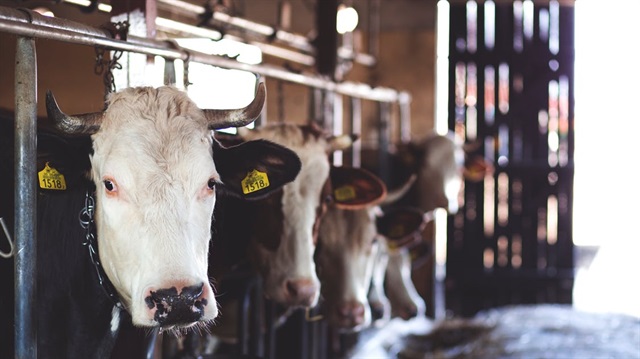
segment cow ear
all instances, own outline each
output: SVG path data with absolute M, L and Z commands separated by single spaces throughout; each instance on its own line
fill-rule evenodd
M 381 179 L 370 172 L 361 168 L 345 167 L 331 167 L 330 176 L 332 187 L 332 193 L 333 205 L 341 209 L 354 210 L 363 208 L 374 205 L 380 202 L 386 197 L 387 191 L 386 186 Z
M 332 136 L 327 139 L 328 148 L 327 149 L 327 153 L 332 153 L 336 151 L 343 150 L 350 148 L 357 139 L 358 141 L 359 135 L 355 134 L 344 134 L 342 135 Z
M 424 219 L 424 215 L 421 210 L 414 208 L 401 207 L 388 210 L 381 216 L 377 218 L 376 224 L 378 233 L 386 238 L 389 248 L 400 248 L 414 242 L 415 239 L 418 238 L 426 223 Z
M 284 185 L 294 180 L 300 171 L 301 163 L 297 155 L 289 149 L 266 140 L 247 141 L 239 145 L 226 148 L 222 147 L 218 142 L 214 140 L 213 156 L 216 168 L 221 178 L 222 185 L 220 189 L 222 194 L 228 194 L 250 200 L 261 199 L 280 189 Z
M 485 176 L 493 174 L 494 170 L 493 165 L 482 156 L 480 155 L 476 155 L 474 156 L 467 156 L 464 166 L 463 171 L 463 177 L 467 180 L 473 182 L 479 182 L 483 180 Z
M 90 155 L 92 152 L 92 143 L 89 136 L 70 137 L 63 137 L 53 132 L 41 130 L 37 136 L 37 156 L 38 186 L 40 190 L 46 191 L 52 193 L 57 193 L 66 190 L 86 186 L 90 181 Z

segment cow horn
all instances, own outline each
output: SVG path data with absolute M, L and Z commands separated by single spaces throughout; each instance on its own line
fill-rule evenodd
M 203 110 L 209 123 L 209 128 L 214 130 L 231 127 L 242 127 L 247 125 L 254 121 L 261 113 L 266 97 L 266 90 L 264 82 L 259 82 L 254 100 L 246 107 L 239 109 L 225 110 L 215 109 L 207 109 Z
M 380 205 L 382 206 L 392 204 L 397 201 L 405 195 L 417 179 L 417 176 L 413 173 L 402 186 L 391 191 L 389 191 L 386 197 Z
M 59 107 L 52 92 L 49 89 L 46 94 L 46 107 L 48 118 L 52 121 L 55 128 L 64 134 L 73 135 L 90 135 L 97 132 L 100 126 L 103 113 L 104 112 L 88 113 L 77 115 L 68 115 L 62 112 Z

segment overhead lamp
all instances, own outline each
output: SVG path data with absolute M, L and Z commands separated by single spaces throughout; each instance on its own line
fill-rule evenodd
M 357 11 L 352 7 L 348 7 L 341 3 L 338 7 L 337 16 L 336 29 L 339 34 L 343 34 L 354 31 L 358 24 L 358 20 L 359 20 Z

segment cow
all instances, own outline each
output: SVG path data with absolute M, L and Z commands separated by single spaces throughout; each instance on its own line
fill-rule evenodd
M 450 214 L 456 214 L 459 208 L 459 203 L 458 199 L 464 180 L 477 181 L 482 180 L 486 174 L 493 170 L 491 164 L 480 156 L 473 156 L 474 151 L 479 147 L 478 143 L 463 144 L 461 139 L 453 133 L 442 135 L 433 133 L 421 140 L 400 144 L 394 157 L 398 165 L 405 168 L 400 172 L 407 172 L 418 175 L 414 186 L 407 196 L 405 203 L 419 208 L 426 213 L 442 207 Z
M 327 134 L 316 124 L 302 125 L 290 123 L 273 123 L 254 129 L 239 129 L 238 135 L 243 141 L 265 139 L 289 148 L 298 155 L 302 163 L 300 172 L 296 179 L 282 187 L 278 192 L 262 200 L 249 203 L 237 201 L 227 202 L 225 209 L 239 214 L 231 217 L 225 215 L 224 220 L 216 223 L 214 231 L 220 232 L 222 237 L 231 234 L 245 238 L 248 242 L 245 252 L 240 253 L 240 258 L 246 257 L 251 265 L 262 277 L 265 297 L 287 308 L 313 307 L 317 304 L 320 293 L 320 283 L 317 276 L 313 256 L 317 240 L 319 222 L 331 200 L 330 165 L 328 157 L 332 152 L 348 148 L 357 137 L 349 134 L 333 136 Z
M 351 196 L 353 201 L 360 199 L 358 205 L 336 201 L 330 205 L 320 224 L 319 235 L 319 246 L 315 257 L 322 285 L 323 306 L 329 325 L 343 332 L 360 330 L 371 324 L 371 314 L 367 297 L 377 259 L 385 244 L 383 239 L 378 236 L 376 221 L 382 214 L 380 207 L 391 204 L 404 195 L 415 178 L 410 179 L 405 185 L 387 194 L 386 186 L 381 179 L 364 169 L 343 167 L 338 167 L 332 170 L 331 177 L 337 199 L 341 196 Z
M 411 278 L 411 249 L 419 246 L 421 242 L 421 233 L 428 221 L 432 219 L 432 213 L 423 213 L 418 208 L 401 206 L 385 209 L 384 215 L 377 219 L 376 227 L 379 235 L 385 245 L 382 249 L 376 263 L 377 277 L 373 278 L 371 289 L 368 296 L 370 305 L 375 310 L 381 324 L 390 318 L 397 317 L 407 320 L 424 314 L 426 309 L 425 301 L 419 296 Z
M 463 145 L 461 140 L 453 134 L 441 135 L 433 133 L 422 140 L 399 145 L 394 157 L 397 166 L 401 167 L 400 173 L 407 172 L 417 176 L 415 183 L 407 196 L 399 202 L 407 206 L 420 210 L 423 214 L 415 213 L 415 219 L 422 217 L 424 223 L 433 220 L 433 211 L 438 208 L 444 209 L 450 214 L 455 214 L 459 208 L 459 196 L 464 180 L 479 181 L 492 170 L 491 165 L 481 157 L 471 155 L 479 145 L 474 143 Z M 386 236 L 389 250 L 381 253 L 378 265 L 384 268 L 384 281 L 378 277 L 374 278 L 374 285 L 370 294 L 370 303 L 375 308 L 385 308 L 378 313 L 383 317 L 388 303 L 391 309 L 391 317 L 399 317 L 407 320 L 425 313 L 425 302 L 418 293 L 411 278 L 412 252 L 425 247 L 425 242 L 420 240 L 420 232 L 415 232 L 410 235 L 414 239 L 404 243 L 398 243 Z M 385 233 L 388 229 L 384 223 L 379 223 L 379 230 Z M 376 271 L 383 272 L 382 268 Z
M 61 111 L 52 93 L 47 92 L 46 105 L 52 131 L 38 135 L 38 150 L 46 158 L 45 170 L 50 178 L 54 171 L 65 179 L 65 185 L 52 189 L 45 183 L 38 198 L 38 274 L 37 278 L 38 356 L 56 358 L 107 358 L 111 353 L 121 324 L 127 321 L 138 327 L 179 333 L 205 327 L 218 317 L 218 304 L 207 271 L 213 213 L 217 195 L 223 193 L 251 200 L 261 199 L 294 179 L 300 168 L 300 159 L 292 151 L 268 141 L 250 141 L 238 146 L 225 148 L 214 138 L 212 130 L 249 125 L 260 113 L 266 97 L 265 83 L 258 82 L 255 99 L 246 108 L 225 110 L 199 109 L 183 91 L 169 86 L 128 88 L 110 95 L 104 111 L 79 115 L 68 115 Z M 270 187 L 248 193 L 242 189 L 254 170 L 269 175 Z M 78 212 L 82 223 L 78 225 Z

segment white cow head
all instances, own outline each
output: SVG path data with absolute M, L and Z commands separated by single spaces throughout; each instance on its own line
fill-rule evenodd
M 381 258 L 384 266 L 384 280 L 379 279 L 375 282 L 378 286 L 383 282 L 384 292 L 381 301 L 389 303 L 391 312 L 384 316 L 399 317 L 406 320 L 418 316 L 424 315 L 426 308 L 424 301 L 414 286 L 411 276 L 411 256 L 410 249 L 418 247 L 422 242 L 422 233 L 431 213 L 424 214 L 418 208 L 404 207 L 389 208 L 377 221 L 378 234 L 383 238 L 386 245 L 383 250 L 384 254 Z M 379 292 L 382 287 L 377 287 Z
M 228 149 L 222 148 L 213 138 L 212 129 L 247 125 L 260 114 L 265 98 L 265 87 L 261 82 L 253 102 L 241 110 L 201 110 L 181 91 L 172 87 L 145 88 L 130 88 L 111 95 L 105 112 L 73 116 L 62 114 L 52 95 L 48 93 L 47 106 L 49 117 L 60 131 L 69 135 L 91 135 L 93 146 L 91 158 L 91 175 L 96 188 L 95 218 L 100 260 L 105 272 L 132 318 L 134 324 L 140 326 L 187 327 L 194 323 L 212 321 L 218 314 L 217 304 L 207 273 L 208 255 L 212 214 L 216 199 L 216 187 L 242 195 L 240 181 L 250 168 L 272 162 L 282 153 L 296 157 L 292 152 L 274 144 L 256 142 Z M 294 168 L 290 181 L 297 172 Z
M 318 223 L 326 208 L 326 198 L 330 194 L 328 182 L 330 166 L 327 154 L 348 148 L 356 137 L 350 135 L 332 136 L 327 135 L 314 125 L 300 125 L 281 123 L 268 125 L 254 130 L 242 129 L 238 134 L 246 140 L 265 139 L 284 146 L 294 151 L 300 158 L 302 165 L 299 175 L 294 181 L 284 186 L 280 195 L 272 195 L 260 204 L 264 209 L 261 221 L 264 225 L 253 236 L 250 249 L 252 260 L 264 278 L 265 295 L 276 302 L 291 307 L 314 307 L 319 299 L 320 287 L 313 258 L 316 243 Z
M 382 212 L 378 206 L 391 203 L 402 197 L 411 185 L 414 178 L 399 189 L 387 194 L 386 186 L 378 177 L 363 169 L 343 167 L 332 168 L 331 177 L 334 188 L 334 201 L 321 221 L 319 236 L 319 245 L 316 257 L 322 286 L 323 304 L 330 325 L 340 330 L 351 331 L 362 329 L 371 323 L 371 313 L 367 299 L 367 295 L 380 249 L 375 221 Z
M 439 208 L 444 208 L 451 214 L 455 214 L 459 208 L 459 195 L 463 185 L 463 180 L 477 181 L 483 179 L 486 174 L 492 171 L 491 165 L 480 156 L 470 158 L 470 154 L 479 144 L 463 144 L 461 140 L 453 134 L 443 135 L 432 134 L 422 141 L 399 145 L 399 158 L 417 174 L 418 178 L 416 182 L 417 204 L 423 211 L 427 212 Z

